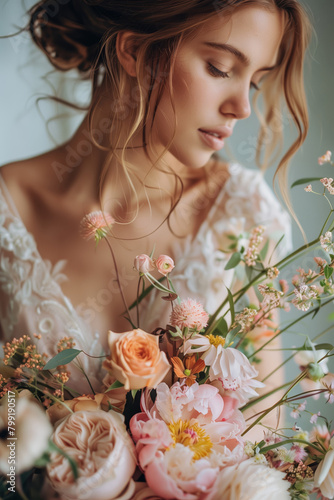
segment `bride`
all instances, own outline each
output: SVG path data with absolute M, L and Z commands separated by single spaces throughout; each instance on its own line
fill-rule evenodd
M 57 351 L 57 341 L 65 336 L 73 337 L 77 347 L 91 354 L 101 354 L 101 346 L 107 351 L 107 330 L 121 332 L 130 329 L 124 314 L 123 294 L 128 306 L 136 300 L 138 275 L 132 266 L 135 256 L 142 253 L 167 254 L 174 260 L 173 283 L 182 298 L 192 297 L 201 301 L 210 314 L 226 296 L 226 288 L 238 286 L 234 270 L 223 270 L 230 255 L 221 251 L 228 235 L 248 231 L 262 223 L 274 246 L 284 232 L 287 236 L 280 252 L 287 251 L 290 227 L 288 215 L 283 211 L 259 173 L 221 159 L 216 153 L 223 148 L 226 139 L 237 132 L 236 124 L 251 114 L 250 89 L 262 94 L 264 103 L 263 122 L 259 148 L 282 106 L 286 106 L 297 130 L 297 138 L 279 164 L 278 174 L 283 179 L 288 162 L 304 141 L 308 125 L 303 86 L 303 62 L 309 34 L 308 20 L 300 4 L 295 0 L 160 1 L 116 0 L 73 0 L 57 4 L 57 9 L 51 12 L 47 1 L 40 1 L 31 9 L 29 29 L 34 41 L 54 66 L 61 71 L 75 69 L 92 83 L 92 97 L 86 117 L 68 142 L 47 153 L 3 166 L 0 173 L 0 299 L 2 340 L 8 340 L 23 333 L 35 333 L 41 336 L 39 348 L 52 357 Z M 80 222 L 85 214 L 101 210 L 114 219 L 109 240 L 117 264 L 121 293 L 108 247 L 83 241 L 79 233 Z M 168 323 L 170 304 L 161 302 L 159 293 L 151 293 L 140 305 L 140 327 L 148 331 Z M 272 370 L 273 360 L 267 355 L 260 365 L 260 379 Z M 280 138 L 277 132 L 267 148 L 268 155 L 274 152 Z M 87 359 L 87 368 L 92 375 L 99 368 Z

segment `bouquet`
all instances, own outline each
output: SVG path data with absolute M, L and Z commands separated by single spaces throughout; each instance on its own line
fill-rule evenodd
M 313 492 L 323 499 L 334 499 L 334 427 L 319 412 L 308 415 L 312 428 L 306 431 L 295 424 L 289 427 L 272 424 L 281 407 L 288 407 L 296 421 L 301 413 L 307 414 L 306 398 L 325 396 L 329 404 L 334 402 L 334 374 L 328 372 L 327 361 L 333 354 L 333 345 L 306 337 L 302 346 L 291 347 L 292 356 L 301 369 L 296 379 L 267 391 L 265 381 L 258 380 L 257 364 L 261 363 L 261 351 L 300 320 L 315 314 L 333 301 L 334 281 L 333 209 L 328 195 L 334 195 L 333 178 L 318 179 L 324 185 L 322 194 L 330 204 L 331 210 L 318 238 L 271 266 L 268 242 L 264 241 L 262 226 L 253 228 L 249 235 L 228 234 L 228 246 L 219 250 L 231 255 L 225 269 L 240 268 L 245 277 L 243 286 L 234 292 L 227 289 L 227 298 L 210 317 L 197 300 L 180 297 L 172 282 L 174 263 L 169 256 L 138 255 L 133 264 L 139 275 L 137 300 L 128 308 L 124 300 L 125 316 L 129 320 L 130 330 L 122 333 L 108 332 L 109 351 L 104 358 L 99 393 L 91 386 L 91 394 L 79 394 L 71 385 L 71 367 L 75 366 L 89 382 L 89 373 L 84 372 L 80 358 L 88 354 L 76 348 L 72 338 L 66 336 L 58 344 L 58 354 L 50 360 L 38 350 L 38 337 L 23 336 L 5 345 L 3 362 L 0 368 L 0 467 L 3 477 L 0 487 L 1 498 L 31 500 L 58 498 L 64 499 L 135 500 L 155 499 L 206 500 L 308 499 Z M 155 287 L 171 305 L 170 322 L 150 333 L 139 328 L 139 304 Z M 114 221 L 108 213 L 94 212 L 86 216 L 81 223 L 81 234 L 87 239 L 94 237 L 97 244 L 103 239 L 109 245 L 116 269 L 116 277 L 122 293 L 113 252 L 107 237 Z M 298 269 L 290 284 L 279 277 L 280 271 L 310 248 L 317 250 L 314 269 Z M 274 311 L 281 309 L 288 310 L 292 306 L 301 311 L 301 316 L 279 330 Z M 319 164 L 332 163 L 329 151 L 319 159 Z M 275 402 L 263 407 L 267 397 L 274 397 Z M 310 179 L 300 179 L 295 185 L 308 183 Z M 304 190 L 316 193 L 309 183 Z M 258 429 L 257 438 L 250 432 Z

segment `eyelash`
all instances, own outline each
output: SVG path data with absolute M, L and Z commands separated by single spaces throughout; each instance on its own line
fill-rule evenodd
M 230 78 L 229 74 L 221 71 L 210 63 L 208 63 L 208 69 L 210 74 L 215 77 L 228 78 Z M 256 90 L 256 91 L 260 91 L 260 89 L 258 85 L 252 82 L 251 82 L 250 86 Z

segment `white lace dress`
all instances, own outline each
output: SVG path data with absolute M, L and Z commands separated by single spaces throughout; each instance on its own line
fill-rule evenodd
M 27 334 L 31 336 L 35 333 L 43 336 L 38 343 L 39 350 L 53 356 L 57 353 L 57 341 L 65 336 L 73 336 L 77 347 L 92 355 L 101 355 L 101 335 L 105 338 L 106 332 L 95 331 L 90 324 L 86 323 L 62 291 L 61 284 L 66 277 L 66 261 L 61 261 L 53 265 L 48 261 L 42 259 L 32 235 L 27 231 L 0 174 L 0 321 L 3 342 Z M 254 226 L 262 224 L 272 239 L 277 240 L 285 233 L 285 237 L 278 249 L 278 257 L 289 249 L 291 245 L 289 216 L 283 210 L 259 172 L 246 169 L 235 163 L 228 167 L 230 175 L 195 238 L 187 238 L 182 240 L 175 252 L 176 267 L 173 271 L 173 283 L 182 299 L 190 297 L 200 300 L 208 312 L 212 313 L 226 296 L 226 287 L 230 288 L 235 276 L 235 270 L 224 271 L 224 267 L 230 256 L 220 251 L 225 233 L 236 232 L 236 227 L 248 232 Z M 162 300 L 160 292 L 155 291 L 141 303 L 141 328 L 150 331 L 159 326 L 164 327 L 168 319 L 170 304 Z M 93 384 L 97 387 L 101 377 L 99 361 L 82 355 L 82 363 Z M 75 382 L 76 377 L 81 392 L 88 392 L 89 388 L 83 386 L 82 377 L 79 373 L 71 379 Z

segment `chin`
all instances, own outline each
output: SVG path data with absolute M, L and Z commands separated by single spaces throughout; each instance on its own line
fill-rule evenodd
M 199 169 L 205 167 L 210 160 L 214 153 L 212 150 L 212 152 L 196 151 L 194 150 L 190 152 L 188 151 L 179 151 L 181 150 L 176 151 L 171 149 L 170 154 L 179 162 L 185 167 L 195 169 Z

